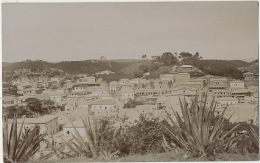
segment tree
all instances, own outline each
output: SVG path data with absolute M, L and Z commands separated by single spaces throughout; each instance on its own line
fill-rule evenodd
M 144 72 L 148 72 L 149 70 L 149 66 L 147 65 L 143 65 L 143 64 L 139 66 L 139 69 L 143 71 Z
M 142 102 L 131 99 L 126 103 L 124 104 L 124 108 L 134 108 L 138 105 L 142 105 Z
M 178 61 L 176 57 L 170 52 L 166 52 L 162 54 L 161 58 L 161 62 L 162 62 L 167 65 L 172 65 L 176 63 L 178 63 Z
M 147 55 L 145 54 L 146 55 L 142 55 L 142 59 L 146 59 L 145 60 L 147 59 Z
M 151 89 L 154 89 L 155 87 L 154 83 L 155 82 L 151 81 L 149 83 Z
M 29 98 L 24 101 L 28 104 L 26 106 L 33 112 L 43 114 L 44 112 L 44 110 L 42 108 L 42 104 L 40 100 L 36 98 Z
M 182 52 L 178 55 L 183 59 L 184 59 L 192 57 L 192 54 L 191 54 L 187 52 Z
M 152 63 L 150 67 L 150 70 L 153 71 L 157 70 L 159 68 L 159 64 L 157 63 Z
M 143 71 L 138 70 L 134 72 L 134 76 L 135 78 L 139 78 L 143 76 Z

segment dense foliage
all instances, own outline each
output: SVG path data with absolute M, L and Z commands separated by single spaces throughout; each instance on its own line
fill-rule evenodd
M 134 108 L 138 105 L 142 105 L 142 102 L 131 99 L 130 98 L 128 102 L 124 104 L 124 108 Z
M 235 129 L 240 125 L 238 124 L 231 127 L 230 130 L 224 130 L 225 122 L 225 118 L 223 118 L 226 109 L 217 117 L 215 117 L 215 109 L 216 107 L 214 99 L 211 102 L 211 106 L 207 109 L 206 104 L 207 95 L 203 95 L 200 100 L 198 96 L 194 99 L 193 99 L 190 108 L 185 100 L 180 100 L 181 114 L 174 111 L 174 108 L 165 111 L 167 114 L 169 121 L 169 126 L 162 125 L 168 133 L 172 135 L 172 139 L 178 142 L 174 143 L 176 144 L 173 148 L 177 147 L 189 152 L 194 156 L 209 157 L 213 156 L 217 153 L 227 153 L 231 152 L 236 145 L 237 141 L 242 135 L 237 136 Z M 176 119 L 176 121 L 173 120 Z
M 164 152 L 164 150 L 162 146 L 161 147 L 162 136 L 164 135 L 168 136 L 168 135 L 162 128 L 158 122 L 158 119 L 153 118 L 149 118 L 145 115 L 141 114 L 139 118 L 139 121 L 137 121 L 132 125 L 126 126 L 118 137 L 116 142 L 119 150 L 119 154 L 122 156 L 135 154 L 139 154 L 156 153 Z
M 25 100 L 26 104 L 25 106 L 14 106 L 4 107 L 4 112 L 9 118 L 13 118 L 14 114 L 17 114 L 18 117 L 23 117 L 21 116 L 26 115 L 26 117 L 31 117 L 35 114 L 43 115 L 52 113 L 54 111 L 63 109 L 63 106 L 55 106 L 55 104 L 53 101 L 49 100 L 40 100 L 36 98 L 29 98 Z
M 40 148 L 40 144 L 43 140 L 43 136 L 40 132 L 40 127 L 38 126 L 32 127 L 32 129 L 24 129 L 23 131 L 23 122 L 20 128 L 18 129 L 16 116 L 14 116 L 14 118 L 11 124 L 11 128 L 9 132 L 8 125 L 8 120 L 6 116 L 4 116 L 3 119 L 3 144 L 4 162 L 13 163 L 23 162 L 27 162 L 39 149 Z

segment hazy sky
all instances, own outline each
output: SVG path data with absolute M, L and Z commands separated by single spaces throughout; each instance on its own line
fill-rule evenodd
M 107 59 L 130 58 L 140 58 L 144 53 L 149 56 L 160 55 L 164 52 L 180 52 L 185 51 L 194 54 L 198 51 L 203 58 L 212 59 L 256 59 L 258 56 L 258 6 L 257 2 L 169 2 L 165 3 L 89 3 L 45 4 L 3 4 L 3 62 L 10 62 L 20 61 L 28 59 L 40 59 L 48 61 L 83 60 L 96 59 L 104 55 Z

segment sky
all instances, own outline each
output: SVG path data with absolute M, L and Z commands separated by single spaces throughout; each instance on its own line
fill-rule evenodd
M 194 54 L 197 52 L 205 59 L 240 59 L 244 60 L 249 59 L 258 59 L 258 2 L 187 2 L 115 3 L 89 3 L 52 3 L 30 4 L 2 4 L 2 20 L 3 62 L 12 62 L 23 61 L 27 59 L 38 59 L 52 62 L 97 59 L 104 55 L 107 59 L 140 59 L 142 55 L 152 56 L 161 55 L 165 52 L 170 52 L 174 53 L 187 52 Z

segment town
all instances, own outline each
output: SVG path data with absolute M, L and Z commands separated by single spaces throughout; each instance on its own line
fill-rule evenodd
M 206 106 L 210 107 L 213 97 L 216 103 L 215 115 L 219 115 L 226 109 L 225 118 L 230 118 L 231 123 L 245 122 L 251 124 L 258 124 L 258 74 L 247 72 L 243 73 L 244 79 L 240 80 L 222 76 L 206 75 L 198 77 L 191 77 L 190 73 L 201 71 L 196 67 L 184 64 L 177 66 L 170 66 L 170 72 L 161 74 L 155 79 L 150 79 L 145 76 L 149 73 L 144 73 L 142 77 L 130 79 L 126 78 L 122 78 L 117 81 L 113 81 L 107 82 L 98 76 L 103 75 L 110 75 L 115 73 L 109 70 L 105 70 L 92 74 L 69 74 L 58 68 L 51 68 L 43 70 L 21 69 L 14 70 L 13 76 L 17 76 L 8 82 L 3 82 L 3 114 L 7 114 L 10 119 L 14 114 L 18 114 L 18 129 L 22 123 L 24 127 L 28 129 L 36 125 L 40 125 L 40 133 L 44 135 L 45 139 L 45 145 L 41 145 L 39 152 L 35 155 L 35 159 L 53 159 L 53 150 L 49 148 L 50 144 L 54 144 L 58 146 L 64 143 L 62 140 L 71 140 L 76 133 L 75 128 L 82 137 L 86 136 L 85 126 L 80 119 L 87 115 L 94 114 L 99 119 L 103 119 L 107 117 L 114 122 L 113 127 L 121 127 L 126 124 L 130 125 L 139 120 L 140 115 L 144 115 L 149 114 L 152 118 L 156 117 L 162 120 L 166 118 L 163 112 L 171 107 L 177 112 L 181 114 L 181 109 L 179 97 L 184 97 L 189 105 L 196 96 L 201 97 L 207 93 Z M 63 146 L 62 150 L 69 152 L 69 148 Z M 126 119 L 123 125 L 121 119 Z M 144 57 L 143 63 L 148 59 Z M 102 57 L 100 60 L 94 62 L 102 62 Z M 10 95 L 10 92 L 18 95 Z M 12 90 L 16 87 L 15 92 Z M 9 95 L 5 93 L 9 91 Z M 23 116 L 27 117 L 23 120 Z M 9 130 L 11 126 L 9 123 Z
M 259 161 L 259 5 L 256 1 L 220 2 L 185 2 L 169 0 L 159 2 L 129 1 L 125 2 L 120 0 L 115 3 L 101 1 L 97 2 L 71 1 L 52 3 L 27 3 L 22 0 L 3 3 L 2 8 L 2 135 L 3 150 L 2 161 L 8 163 L 95 162 L 186 162 L 231 161 Z

